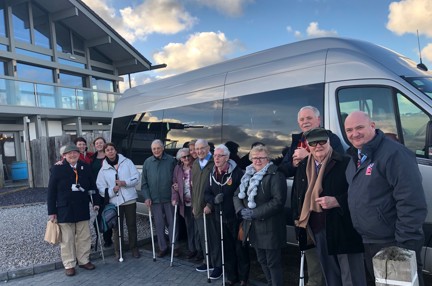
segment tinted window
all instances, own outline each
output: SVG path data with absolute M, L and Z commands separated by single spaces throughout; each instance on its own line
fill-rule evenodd
M 25 3 L 21 4 L 12 6 L 12 15 L 13 13 L 12 21 L 14 34 L 16 39 L 29 43 L 30 43 L 30 28 L 28 23 L 30 23 L 29 19 L 28 8 L 28 3 Z
M 282 151 L 285 146 L 290 146 L 291 142 L 291 134 L 301 132 L 298 126 L 297 119 L 297 115 L 300 108 L 307 105 L 311 105 L 317 107 L 323 114 L 323 104 L 324 84 L 313 85 L 272 91 L 234 98 L 224 100 L 223 142 L 229 141 L 233 141 L 240 145 L 239 151 L 240 155 L 244 155 L 249 152 L 251 144 L 258 141 L 265 143 L 270 149 L 273 159 L 282 156 Z
M 388 137 L 400 142 L 415 153 L 420 157 L 425 157 L 426 126 L 430 119 L 426 113 L 412 102 L 401 92 L 391 87 L 381 86 L 358 87 L 344 88 L 338 91 L 338 96 L 342 130 L 344 130 L 343 126 L 343 122 L 347 115 L 353 111 L 361 110 L 367 113 L 376 124 L 376 128 L 381 129 Z

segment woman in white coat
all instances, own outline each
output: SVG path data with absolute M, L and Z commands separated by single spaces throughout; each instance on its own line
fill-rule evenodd
M 139 173 L 134 164 L 131 160 L 118 153 L 116 146 L 112 143 L 107 143 L 104 148 L 106 157 L 98 174 L 96 183 L 101 196 L 105 198 L 106 194 L 109 198 L 109 202 L 115 205 L 119 205 L 120 213 L 120 220 L 121 236 L 123 239 L 123 219 L 126 218 L 126 223 L 128 231 L 129 248 L 132 250 L 132 256 L 136 258 L 141 257 L 137 245 L 136 203 L 137 195 L 135 186 L 139 183 Z M 119 247 L 119 235 L 118 228 L 113 228 L 113 239 L 116 258 L 120 258 Z

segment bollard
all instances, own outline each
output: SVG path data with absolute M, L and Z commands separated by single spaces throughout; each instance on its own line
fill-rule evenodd
M 402 286 L 419 286 L 417 271 L 416 256 L 414 251 L 394 246 L 391 247 L 385 248 L 378 252 L 373 258 L 373 266 L 376 286 L 391 286 L 395 285 Z

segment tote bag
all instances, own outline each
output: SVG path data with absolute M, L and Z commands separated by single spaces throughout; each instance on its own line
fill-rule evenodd
M 59 225 L 58 226 L 56 219 L 53 223 L 50 219 L 47 223 L 45 235 L 44 240 L 51 244 L 55 245 L 61 242 L 61 235 Z

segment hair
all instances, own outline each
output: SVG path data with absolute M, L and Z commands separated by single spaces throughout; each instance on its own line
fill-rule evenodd
M 156 139 L 152 141 L 151 146 L 155 144 L 157 144 L 161 147 L 164 148 L 164 146 L 163 142 L 159 139 Z
M 201 144 L 207 147 L 208 145 L 209 147 L 209 144 L 207 140 L 203 139 L 197 139 L 195 143 L 195 145 L 200 144 Z
M 180 160 L 180 157 L 181 159 L 183 153 L 187 153 L 185 154 L 189 155 L 189 148 L 182 148 L 178 150 L 176 155 L 176 159 L 179 160 Z
M 195 145 L 197 141 L 196 139 L 192 139 L 194 140 L 190 140 L 188 143 L 188 147 L 191 145 Z
M 316 117 L 320 117 L 320 113 L 318 109 L 316 107 L 312 106 L 304 106 L 301 108 L 300 109 L 298 113 L 298 117 L 299 119 L 299 115 L 301 111 L 309 109 L 310 110 L 314 112 L 312 113 L 314 113 Z
M 236 142 L 232 141 L 227 141 L 225 144 L 225 146 L 229 149 L 230 153 L 236 154 L 238 153 L 238 149 L 240 146 Z
M 251 149 L 255 147 L 256 146 L 265 146 L 265 144 L 261 142 L 257 141 L 259 142 L 255 142 L 251 145 Z
M 182 147 L 183 148 L 188 148 L 189 147 L 189 143 L 191 142 L 188 141 L 184 142 L 184 143 Z
M 87 141 L 82 137 L 78 137 L 74 140 L 74 144 L 77 145 L 78 142 L 84 142 L 87 146 Z
M 258 145 L 254 147 L 253 147 L 250 152 L 249 155 L 249 160 L 252 161 L 252 155 L 253 153 L 264 152 L 266 153 L 267 157 L 269 157 L 269 152 L 267 147 L 263 145 Z
M 107 143 L 106 143 L 103 150 L 104 150 L 105 153 L 106 148 L 110 146 L 113 147 L 118 153 L 118 150 L 115 144 L 111 142 Z
M 230 156 L 228 155 L 230 155 L 230 151 L 227 146 L 223 145 L 225 144 L 221 144 L 217 146 L 216 146 L 214 150 L 216 151 L 217 150 L 222 150 L 224 155 Z
M 61 156 L 63 156 L 63 153 L 66 148 L 67 145 L 64 145 L 60 147 L 59 150 Z
M 104 138 L 100 136 L 98 137 L 93 140 L 93 145 L 94 145 L 96 141 L 101 140 L 104 142 L 105 145 L 107 143 L 105 139 L 106 138 Z

